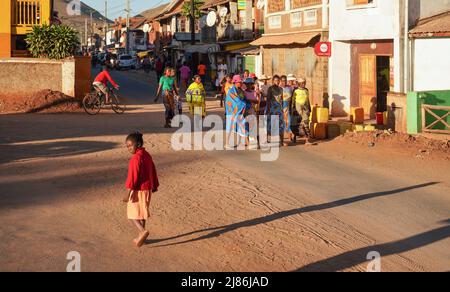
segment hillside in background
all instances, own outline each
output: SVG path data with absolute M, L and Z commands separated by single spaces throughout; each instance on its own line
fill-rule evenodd
M 90 18 L 92 13 L 94 32 L 101 34 L 104 26 L 104 18 L 103 14 L 93 8 L 89 6 L 83 2 L 81 2 L 81 15 L 73 16 L 68 14 L 67 11 L 68 4 L 72 1 L 70 0 L 54 0 L 54 10 L 57 11 L 60 19 L 63 23 L 72 27 L 73 27 L 79 31 L 82 36 L 85 30 L 85 20 L 88 19 L 88 28 L 89 34 L 91 31 L 91 25 Z M 111 25 L 114 21 L 108 20 Z

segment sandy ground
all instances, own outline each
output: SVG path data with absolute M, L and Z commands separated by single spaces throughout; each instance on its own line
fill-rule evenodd
M 128 113 L 120 116 L 106 110 L 94 118 L 81 114 L 34 114 L 0 115 L 0 271 L 66 271 L 68 251 L 78 251 L 81 255 L 82 271 L 366 271 L 368 252 L 377 250 L 381 255 L 382 271 L 450 271 L 450 163 L 445 156 L 418 157 L 411 151 L 389 145 L 378 144 L 373 148 L 344 139 L 321 143 L 316 147 L 295 146 L 284 149 L 276 162 L 260 162 L 258 151 L 211 152 L 201 151 L 173 151 L 170 143 L 173 130 L 162 129 L 162 105 L 150 105 L 146 103 L 147 85 L 145 79 L 127 80 L 132 75 L 120 72 L 116 77 L 123 82 L 135 82 L 133 88 L 124 93 L 132 104 Z M 152 199 L 149 241 L 140 249 L 134 248 L 130 240 L 137 234 L 134 228 L 126 219 L 126 208 L 121 199 L 125 193 L 124 184 L 129 156 L 124 146 L 124 139 L 129 132 L 137 129 L 144 133 L 147 150 L 153 155 L 160 175 L 161 189 Z M 209 102 L 210 112 L 219 111 L 216 102 Z

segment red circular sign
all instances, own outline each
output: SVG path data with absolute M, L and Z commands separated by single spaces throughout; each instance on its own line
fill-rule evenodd
M 332 47 L 331 42 L 318 42 L 315 46 L 315 53 L 317 56 L 326 57 L 331 57 L 331 49 Z

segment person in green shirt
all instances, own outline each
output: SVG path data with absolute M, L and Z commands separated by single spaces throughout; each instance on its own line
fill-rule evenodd
M 301 117 L 301 122 L 299 126 L 300 127 L 299 131 L 305 133 L 307 139 L 307 144 L 313 143 L 313 141 L 309 124 L 309 119 L 311 111 L 311 106 L 309 98 L 309 91 L 306 87 L 306 78 L 298 78 L 298 88 L 294 91 L 292 101 L 292 106 L 294 110 L 296 110 Z
M 161 77 L 159 81 L 159 85 L 154 103 L 158 102 L 161 93 L 163 97 L 163 103 L 165 107 L 165 123 L 164 128 L 171 128 L 171 122 L 175 114 L 175 98 L 174 100 L 175 95 L 178 95 L 178 91 L 175 85 L 175 77 L 172 76 L 172 68 L 166 68 L 164 76 Z

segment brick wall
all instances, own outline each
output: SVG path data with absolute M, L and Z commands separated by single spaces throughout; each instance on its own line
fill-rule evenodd
M 263 68 L 264 74 L 272 76 L 276 75 L 282 75 L 295 74 L 297 78 L 300 77 L 305 77 L 307 80 L 307 86 L 310 91 L 312 103 L 325 106 L 329 106 L 328 93 L 328 58 L 315 56 L 313 45 L 301 47 L 300 46 L 278 47 L 274 47 L 264 48 L 263 54 L 264 70 Z

